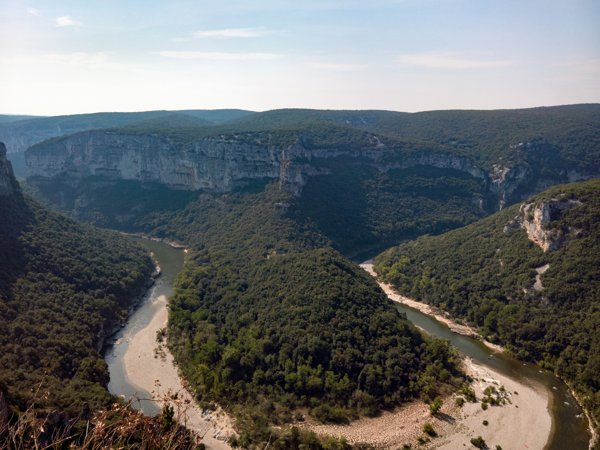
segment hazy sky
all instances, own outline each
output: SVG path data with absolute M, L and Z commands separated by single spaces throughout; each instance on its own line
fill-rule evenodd
M 0 113 L 63 114 L 82 112 L 199 108 L 238 108 L 261 110 L 285 107 L 348 109 L 386 109 L 406 111 L 458 108 L 506 108 L 600 101 L 600 0 L 293 0 L 212 0 L 0 0 Z

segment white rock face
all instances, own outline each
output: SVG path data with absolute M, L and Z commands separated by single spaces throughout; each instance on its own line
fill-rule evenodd
M 89 176 L 103 176 L 114 179 L 133 180 L 148 182 L 156 182 L 176 188 L 195 190 L 206 189 L 217 191 L 229 191 L 234 185 L 236 180 L 244 178 L 276 178 L 279 173 L 278 162 L 275 155 L 266 153 L 260 147 L 216 140 L 203 140 L 180 146 L 168 138 L 152 136 L 128 135 L 103 132 L 80 134 L 67 139 L 45 145 L 43 151 L 28 151 L 26 160 L 29 176 L 54 177 L 61 174 L 66 174 L 73 178 L 83 178 Z
M 7 150 L 4 144 L 0 142 L 0 196 L 8 196 L 13 194 L 15 189 L 15 181 L 13 173 L 11 164 L 6 157 Z
M 530 241 L 537 245 L 545 252 L 558 249 L 570 234 L 576 233 L 576 230 L 565 230 L 556 228 L 552 228 L 547 225 L 552 221 L 559 219 L 562 214 L 574 207 L 581 204 L 578 200 L 568 199 L 552 199 L 537 205 L 533 203 L 523 204 L 520 208 L 519 214 L 504 228 L 505 233 L 511 228 L 520 227 L 524 229 Z
M 160 183 L 173 188 L 192 190 L 202 189 L 218 192 L 226 192 L 233 189 L 245 180 L 256 179 L 276 179 L 282 188 L 298 196 L 309 177 L 329 173 L 328 169 L 318 166 L 317 160 L 346 156 L 353 158 L 360 158 L 382 171 L 398 168 L 407 168 L 423 165 L 460 170 L 480 179 L 487 179 L 487 174 L 481 169 L 474 166 L 468 158 L 425 151 L 403 155 L 401 151 L 381 145 L 379 140 L 374 138 L 367 141 L 363 148 L 305 148 L 299 138 L 296 143 L 284 147 L 270 144 L 267 139 L 249 138 L 244 136 L 201 138 L 190 141 L 178 142 L 175 138 L 162 135 L 143 135 L 109 131 L 90 131 L 43 143 L 33 147 L 26 152 L 28 176 L 49 178 L 65 175 L 73 179 L 80 179 L 91 176 L 103 176 L 111 179 L 134 180 Z

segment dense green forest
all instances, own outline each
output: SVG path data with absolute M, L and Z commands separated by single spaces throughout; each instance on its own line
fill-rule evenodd
M 203 194 L 183 211 L 160 215 L 148 223 L 156 235 L 176 238 L 190 243 L 194 253 L 178 279 L 175 296 L 171 299 L 169 321 L 169 344 L 183 372 L 202 402 L 216 401 L 237 415 L 241 446 L 267 441 L 272 431 L 267 424 L 293 422 L 306 412 L 323 421 L 343 422 L 363 414 L 372 414 L 421 395 L 426 401 L 451 390 L 463 381 L 457 369 L 457 358 L 447 343 L 426 339 L 397 311 L 371 278 L 327 245 L 327 241 L 308 224 L 301 226 L 284 215 L 290 197 L 270 184 L 263 192 L 220 195 Z
M 25 192 L 46 206 L 68 212 L 75 219 L 101 227 L 125 231 L 140 231 L 147 228 L 147 222 L 157 215 L 184 209 L 186 205 L 198 197 L 198 193 L 190 191 L 174 190 L 157 183 L 141 183 L 130 180 L 121 180 L 117 182 L 100 177 L 89 177 L 74 186 L 72 181 L 65 176 L 45 180 L 39 180 L 34 184 L 25 182 L 23 188 Z M 86 201 L 84 209 L 78 202 L 80 197 L 85 197 Z
M 153 268 L 150 258 L 141 248 L 116 234 L 97 230 L 40 207 L 37 203 L 24 197 L 17 191 L 14 195 L 0 197 L 0 259 L 2 266 L 0 274 L 0 381 L 6 387 L 9 401 L 20 410 L 25 410 L 34 396 L 39 408 L 58 408 L 69 418 L 104 407 L 114 400 L 105 388 L 108 381 L 107 367 L 100 352 L 105 337 L 126 318 L 128 309 L 144 290 Z
M 188 430 L 177 424 L 167 414 L 150 419 L 109 394 L 106 388 L 109 376 L 102 352 L 105 339 L 124 322 L 133 303 L 147 288 L 154 265 L 146 251 L 129 239 L 112 232 L 102 231 L 47 210 L 22 194 L 8 167 L 4 166 L 2 176 L 9 177 L 13 190 L 10 195 L 0 195 L 0 379 L 0 448 L 11 450 L 35 448 L 143 448 L 188 449 L 193 447 L 195 440 Z
M 531 241 L 523 229 L 515 224 L 514 217 L 528 215 L 517 205 L 466 227 L 438 236 L 425 236 L 386 251 L 376 258 L 376 268 L 385 280 L 391 282 L 403 293 L 439 307 L 478 326 L 485 337 L 504 345 L 518 357 L 536 362 L 553 369 L 575 387 L 587 409 L 591 411 L 598 427 L 600 418 L 600 279 L 600 180 L 594 180 L 584 183 L 556 186 L 528 201 L 536 207 L 554 199 L 561 201 L 573 200 L 571 209 L 553 212 L 545 227 L 557 236 L 562 236 L 564 241 L 558 249 L 545 252 Z M 534 287 L 539 269 L 547 264 L 548 270 L 539 276 L 541 286 Z
M 492 212 L 494 208 L 486 191 L 485 182 L 458 170 L 437 168 L 429 166 L 418 166 L 408 169 L 391 169 L 383 173 L 372 166 L 342 158 L 337 158 L 321 162 L 322 167 L 331 168 L 330 174 L 311 178 L 303 189 L 302 195 L 293 201 L 289 214 L 301 223 L 314 223 L 322 234 L 327 236 L 340 251 L 350 254 L 374 248 L 382 249 L 401 241 L 429 233 L 436 234 L 468 224 Z

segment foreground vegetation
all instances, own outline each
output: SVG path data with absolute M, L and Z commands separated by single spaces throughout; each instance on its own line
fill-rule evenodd
M 61 426 L 54 424 L 55 417 L 52 413 L 37 411 L 34 403 L 23 412 L 11 415 L 6 413 L 3 395 L 0 390 L 0 448 L 8 450 L 23 450 L 48 448 L 57 449 L 65 448 L 87 450 L 100 450 L 109 448 L 181 450 L 202 449 L 202 445 L 197 445 L 199 438 L 175 422 L 171 415 L 172 407 L 166 408 L 164 413 L 159 417 L 151 418 L 132 408 L 130 404 L 114 403 L 104 409 L 92 412 L 86 420 L 72 421 Z
M 600 278 L 600 180 L 593 180 L 585 183 L 557 186 L 527 201 L 537 205 L 550 199 L 574 200 L 582 203 L 551 219 L 546 228 L 562 232 L 567 238 L 557 250 L 544 252 L 529 240 L 524 230 L 510 225 L 514 218 L 520 214 L 518 205 L 468 226 L 436 237 L 426 236 L 391 249 L 376 257 L 376 269 L 385 280 L 395 285 L 401 293 L 437 306 L 476 325 L 487 338 L 504 345 L 520 358 L 537 362 L 554 370 L 571 384 L 580 395 L 585 407 L 592 413 L 597 428 L 600 419 Z M 538 269 L 546 265 L 550 266 L 540 277 L 542 290 L 534 289 Z

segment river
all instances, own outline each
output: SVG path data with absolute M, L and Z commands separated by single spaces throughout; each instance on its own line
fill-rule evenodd
M 454 333 L 444 324 L 417 310 L 401 304 L 395 306 L 414 324 L 434 336 L 448 340 L 464 355 L 469 357 L 475 362 L 498 372 L 517 381 L 547 390 L 550 400 L 549 410 L 552 416 L 553 432 L 546 450 L 588 450 L 590 437 L 587 421 L 583 412 L 563 382 L 558 379 L 550 372 L 535 365 L 523 363 L 505 354 L 498 353 L 487 347 L 479 340 Z M 142 400 L 134 402 L 134 406 L 139 408 L 148 415 L 154 415 L 161 409 L 154 401 L 144 400 L 150 398 L 150 392 L 140 388 L 127 377 L 124 360 L 130 343 L 135 336 L 150 325 L 160 308 L 165 308 L 156 299 L 172 294 L 174 279 L 183 267 L 184 251 L 163 243 L 142 239 L 140 241 L 149 251 L 153 252 L 162 270 L 162 274 L 157 280 L 150 292 L 131 316 L 127 324 L 114 338 L 115 342 L 108 350 L 106 354 L 110 375 L 109 391 L 115 395 Z
M 130 317 L 125 327 L 113 337 L 114 343 L 108 348 L 105 358 L 109 368 L 110 378 L 108 389 L 112 394 L 133 400 L 133 406 L 141 410 L 146 414 L 151 416 L 155 415 L 160 411 L 160 407 L 154 401 L 146 400 L 151 398 L 151 393 L 135 384 L 125 373 L 125 356 L 133 337 L 149 325 L 162 306 L 157 300 L 162 296 L 168 296 L 172 294 L 175 277 L 182 270 L 184 259 L 184 251 L 161 242 L 138 238 L 134 238 L 149 251 L 153 253 L 161 269 L 161 275 L 137 308 Z M 152 347 L 148 352 L 154 352 Z

